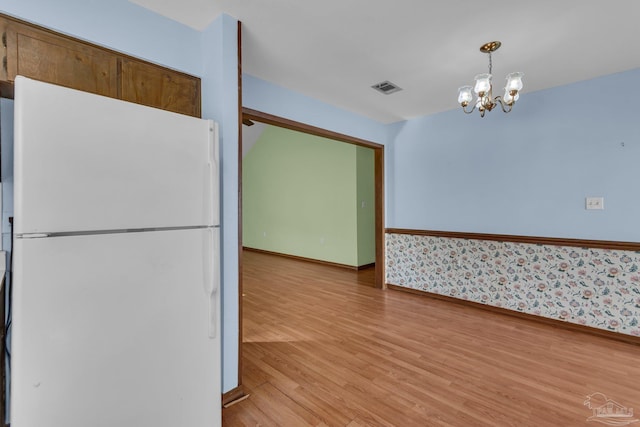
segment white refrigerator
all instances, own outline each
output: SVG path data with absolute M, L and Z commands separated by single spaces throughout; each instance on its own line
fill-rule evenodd
M 13 300 L 11 394 L 11 427 L 215 427 L 221 425 L 219 282 L 219 175 L 217 125 L 212 122 L 18 77 L 15 84 Z

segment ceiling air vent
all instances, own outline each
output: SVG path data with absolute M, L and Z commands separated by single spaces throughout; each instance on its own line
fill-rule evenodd
M 403 89 L 394 84 L 388 81 L 384 81 L 384 82 L 379 83 L 372 86 L 371 87 L 384 94 L 388 95 L 399 91 Z

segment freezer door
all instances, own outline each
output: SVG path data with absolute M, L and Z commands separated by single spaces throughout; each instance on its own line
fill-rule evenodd
M 15 233 L 38 233 L 173 227 L 182 226 L 217 225 L 219 221 L 218 205 L 219 179 L 216 126 L 213 122 L 40 82 L 19 76 L 15 84 L 15 149 L 14 153 L 15 201 Z
M 31 239 L 16 239 L 14 253 L 14 312 L 12 346 L 11 427 L 111 427 L 115 426 L 140 427 L 213 427 L 221 425 L 220 350 L 218 313 L 219 305 L 216 282 L 219 276 L 213 262 L 218 229 L 207 229 Z

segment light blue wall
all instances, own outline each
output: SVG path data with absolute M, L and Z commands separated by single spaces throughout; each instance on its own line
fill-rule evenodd
M 238 364 L 238 281 L 237 230 L 238 146 L 237 125 L 238 121 L 237 76 L 237 49 L 236 20 L 226 15 L 221 16 L 201 33 L 124 0 L 13 0 L 2 0 L 1 12 L 122 52 L 130 54 L 172 68 L 202 77 L 202 104 L 203 118 L 211 118 L 220 123 L 222 180 L 222 195 L 221 218 L 223 238 L 222 294 L 223 302 L 223 378 L 222 391 L 226 392 L 237 386 Z
M 238 358 L 239 336 L 238 285 L 239 279 L 238 250 L 238 163 L 238 112 L 237 31 L 238 21 L 227 15 L 221 15 L 202 33 L 203 47 L 202 57 L 203 61 L 202 90 L 207 96 L 203 96 L 202 109 L 203 117 L 216 119 L 220 125 L 220 155 L 222 168 L 221 179 L 222 198 L 221 211 L 221 239 L 223 274 L 222 302 L 223 328 L 223 393 L 238 386 Z
M 633 104 L 640 94 L 637 82 L 640 78 L 639 69 L 533 93 L 524 93 L 510 115 L 494 110 L 481 119 L 477 113 L 465 115 L 459 109 L 392 125 L 397 135 L 393 144 L 392 179 L 389 183 L 387 227 L 628 241 L 640 241 L 640 228 L 636 225 L 640 214 L 640 198 L 638 194 L 640 150 L 640 121 Z M 605 211 L 585 211 L 585 196 L 604 196 Z
M 355 113 L 338 108 L 247 74 L 243 74 L 243 106 L 256 110 L 321 128 L 359 138 L 372 142 L 385 145 L 390 141 L 390 127 Z

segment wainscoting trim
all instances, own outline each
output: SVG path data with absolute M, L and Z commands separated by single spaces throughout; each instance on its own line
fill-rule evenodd
M 276 252 L 265 250 L 247 247 L 243 247 L 244 250 L 249 251 L 271 255 L 283 257 L 306 262 L 310 262 L 323 265 L 353 270 L 357 270 L 357 271 L 375 267 L 375 263 L 368 264 L 360 266 L 354 266 L 343 264 L 309 258 Z
M 475 233 L 410 229 L 388 228 L 385 230 L 387 234 L 401 234 L 463 239 L 495 241 L 547 245 L 605 249 L 617 250 L 640 251 L 640 243 L 636 242 L 629 242 L 560 238 L 528 236 Z

